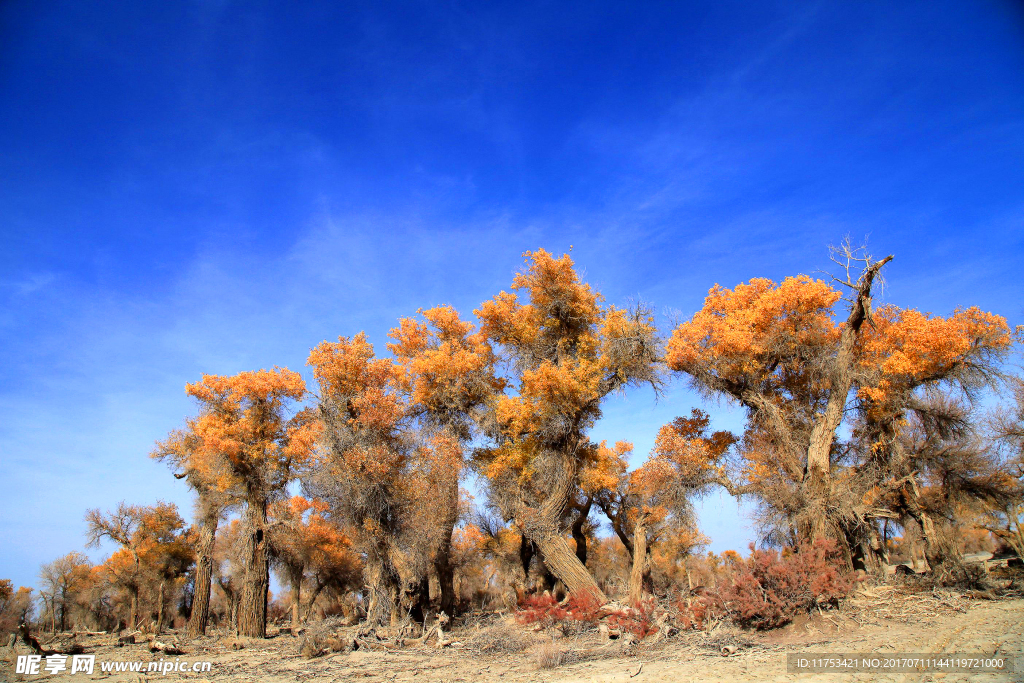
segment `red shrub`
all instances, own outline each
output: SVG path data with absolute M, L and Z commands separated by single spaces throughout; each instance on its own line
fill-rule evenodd
M 784 553 L 781 557 L 775 550 L 754 550 L 732 583 L 724 591 L 724 597 L 738 624 L 759 629 L 775 628 L 789 623 L 796 614 L 808 611 L 816 605 L 835 605 L 848 594 L 854 583 L 853 574 L 847 571 L 837 556 L 836 544 L 830 540 L 820 539 L 811 544 L 803 544 L 796 551 Z
M 588 624 L 596 624 L 604 614 L 601 603 L 596 596 L 589 592 L 584 592 L 577 594 L 572 594 L 569 598 L 566 604 L 566 610 L 568 613 L 568 617 L 575 621 Z
M 527 625 L 539 623 L 546 627 L 550 627 L 566 619 L 568 611 L 562 608 L 555 597 L 549 594 L 530 596 L 520 603 L 516 616 L 517 621 L 523 625 Z
M 619 629 L 624 632 L 629 632 L 641 639 L 657 632 L 658 628 L 654 623 L 655 611 L 658 605 L 653 597 L 640 602 L 635 608 L 629 608 L 610 614 L 606 620 L 610 627 Z

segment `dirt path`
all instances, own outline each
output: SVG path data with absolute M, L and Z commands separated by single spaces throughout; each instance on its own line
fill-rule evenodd
M 92 675 L 63 673 L 26 676 L 15 674 L 10 664 L 0 664 L 0 681 L 187 681 L 268 682 L 301 681 L 314 683 L 344 681 L 427 683 L 482 681 L 604 682 L 761 681 L 915 681 L 1024 681 L 1024 674 L 787 674 L 786 653 L 985 653 L 1017 656 L 1020 668 L 1024 668 L 1024 599 L 995 601 L 967 601 L 943 613 L 905 609 L 895 618 L 878 618 L 879 610 L 851 610 L 818 617 L 773 633 L 763 635 L 723 631 L 709 639 L 696 633 L 674 638 L 658 646 L 645 648 L 632 656 L 624 655 L 617 643 L 602 641 L 597 634 L 554 640 L 543 634 L 534 635 L 537 644 L 523 654 L 484 656 L 469 647 L 440 650 L 425 647 L 388 651 L 359 651 L 308 660 L 297 654 L 297 639 L 285 635 L 263 641 L 252 641 L 242 650 L 231 650 L 212 638 L 185 648 L 190 654 L 163 660 L 213 662 L 210 673 L 123 673 L 103 674 L 99 662 L 122 661 L 158 661 L 161 655 L 151 655 L 144 645 L 114 648 L 105 641 L 85 642 L 88 653 L 96 655 L 96 670 Z M 539 669 L 539 649 L 564 651 L 568 661 L 585 657 L 586 661 Z M 730 657 L 714 654 L 721 643 L 739 644 L 739 651 Z

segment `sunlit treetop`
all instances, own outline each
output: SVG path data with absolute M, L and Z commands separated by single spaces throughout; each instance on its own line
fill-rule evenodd
M 515 393 L 503 393 L 492 401 L 494 428 L 499 447 L 488 452 L 487 474 L 493 478 L 510 468 L 523 472 L 526 465 L 544 448 L 580 438 L 600 415 L 600 401 L 609 393 L 627 385 L 656 381 L 654 366 L 658 341 L 653 319 L 643 308 L 632 313 L 603 305 L 601 297 L 588 285 L 581 282 L 569 255 L 556 258 L 544 250 L 526 253 L 526 270 L 514 277 L 512 293 L 502 292 L 475 311 L 481 322 L 481 333 L 495 346 L 497 354 L 509 364 L 508 383 Z
M 270 516 L 274 523 L 271 528 L 276 551 L 293 563 L 314 568 L 338 568 L 343 567 L 356 568 L 358 562 L 350 537 L 345 531 L 326 516 L 327 505 L 322 501 L 307 499 L 301 496 L 294 496 L 271 505 Z
M 690 418 L 678 417 L 660 429 L 655 441 L 654 453 L 657 460 L 663 461 L 668 467 L 671 479 L 693 489 L 700 489 L 715 479 L 725 475 L 723 457 L 737 440 L 729 431 L 718 431 L 709 434 L 710 418 L 706 413 L 697 409 L 692 409 Z
M 408 402 L 403 388 L 403 374 L 392 360 L 375 357 L 373 346 L 362 332 L 351 338 L 342 337 L 336 342 L 323 342 L 311 351 L 308 362 L 320 387 L 321 396 L 330 397 L 344 410 L 339 418 L 347 421 L 353 428 L 370 430 L 380 433 L 394 432 L 406 416 Z
M 633 449 L 633 444 L 626 441 L 618 441 L 610 448 L 605 440 L 595 447 L 588 449 L 587 456 L 580 470 L 580 487 L 582 492 L 587 495 L 596 495 L 603 491 L 613 490 L 618 486 L 628 467 L 628 458 Z
M 864 375 L 858 395 L 880 405 L 923 384 L 948 379 L 956 381 L 969 390 L 975 387 L 978 380 L 988 379 L 993 365 L 1011 348 L 1014 338 L 1006 319 L 973 307 L 956 310 L 951 316 L 943 317 L 887 305 L 875 311 L 870 325 L 863 334 L 858 356 L 859 368 Z
M 749 384 L 777 391 L 792 390 L 794 383 L 803 383 L 809 353 L 835 343 L 839 337 L 839 328 L 834 321 L 834 307 L 842 294 L 825 282 L 802 276 L 785 278 L 779 285 L 768 279 L 758 278 L 730 289 L 716 285 L 710 290 L 701 309 L 688 321 L 678 326 L 666 345 L 666 362 L 673 370 L 693 373 L 733 385 L 734 392 Z
M 285 369 L 276 368 L 229 376 L 204 375 L 200 382 L 187 385 L 186 392 L 200 403 L 200 415 L 188 421 L 186 433 L 173 435 L 169 447 L 182 447 L 191 460 L 189 467 L 216 489 L 244 497 L 257 492 L 266 495 L 281 491 L 297 470 L 308 461 L 318 429 L 311 410 L 305 408 L 289 418 L 286 412 L 305 395 L 305 384 L 300 374 Z
M 411 410 L 432 424 L 452 428 L 463 438 L 469 436 L 469 412 L 503 388 L 504 382 L 496 377 L 494 370 L 495 357 L 488 341 L 482 334 L 476 333 L 473 324 L 461 320 L 456 310 L 448 305 L 420 311 L 425 322 L 412 318 L 402 318 L 398 327 L 390 331 L 389 336 L 392 340 L 388 347 L 402 372 L 402 380 L 410 395 Z
M 834 322 L 841 293 L 823 281 L 802 276 L 786 278 L 780 285 L 766 279 L 754 279 L 731 290 L 717 285 L 710 290 L 700 311 L 675 329 L 666 347 L 666 361 L 671 369 L 688 373 L 702 390 L 722 391 L 739 398 L 754 391 L 762 396 L 800 395 L 812 401 L 828 378 L 822 371 L 825 361 L 835 353 L 842 326 Z M 991 371 L 993 361 L 1008 349 L 1014 340 L 1004 318 L 974 308 L 958 309 L 950 317 L 935 316 L 886 304 L 868 312 L 868 320 L 860 329 L 854 350 L 856 361 L 856 384 L 859 396 L 879 403 L 930 381 L 938 381 L 956 374 L 969 388 L 971 381 Z
M 544 351 L 547 358 L 571 352 L 570 347 L 591 334 L 591 327 L 599 322 L 601 315 L 601 297 L 587 284 L 581 283 L 568 253 L 557 259 L 542 249 L 524 254 L 527 270 L 514 276 L 512 287 L 515 293 L 502 292 L 475 312 L 482 322 L 482 330 L 487 337 L 509 348 L 526 351 L 531 348 Z M 520 302 L 520 294 L 525 294 L 530 303 Z

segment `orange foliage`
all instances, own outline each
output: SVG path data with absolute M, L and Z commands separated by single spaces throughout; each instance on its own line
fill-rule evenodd
M 276 368 L 268 371 L 243 372 L 231 377 L 204 374 L 202 381 L 186 385 L 186 392 L 200 402 L 201 415 L 188 421 L 188 437 L 194 439 L 186 451 L 188 460 L 187 468 L 195 472 L 214 489 L 244 498 L 258 491 L 258 495 L 267 495 L 280 490 L 292 479 L 295 469 L 308 461 L 318 431 L 311 410 L 302 410 L 290 419 L 285 416 L 290 402 L 304 398 L 306 389 L 301 375 L 286 369 Z M 174 443 L 165 442 L 157 448 L 174 449 Z M 172 435 L 172 439 L 184 437 Z
M 708 363 L 718 377 L 734 381 L 750 379 L 771 384 L 781 391 L 792 377 L 802 377 L 806 372 L 798 349 L 832 343 L 838 340 L 839 330 L 834 320 L 834 306 L 842 295 L 826 283 L 803 275 L 784 279 L 781 285 L 764 278 L 754 279 L 731 290 L 716 284 L 709 292 L 701 310 L 674 331 L 666 347 L 666 362 L 672 370 L 685 371 L 698 363 Z M 764 360 L 783 358 L 783 366 L 769 372 L 764 367 Z
M 1004 317 L 981 311 L 976 307 L 958 309 L 949 317 L 936 316 L 910 309 L 901 309 L 891 305 L 880 307 L 875 313 L 872 325 L 863 333 L 859 362 L 864 371 L 869 374 L 872 383 L 861 388 L 859 394 L 877 403 L 883 403 L 888 398 L 914 388 L 931 379 L 943 378 L 972 355 L 982 351 L 998 352 L 1009 348 L 1013 341 L 1011 331 Z
M 573 425 L 573 429 L 581 432 L 589 428 L 600 415 L 600 400 L 612 390 L 635 381 L 644 381 L 654 352 L 646 346 L 656 334 L 652 318 L 638 319 L 614 307 L 603 307 L 601 296 L 580 280 L 569 255 L 556 258 L 544 250 L 525 253 L 527 269 L 516 275 L 511 286 L 515 293 L 502 292 L 475 311 L 481 322 L 481 334 L 501 349 L 503 356 L 512 364 L 515 393 L 499 395 L 491 404 L 500 435 L 498 447 L 482 453 L 486 461 L 483 473 L 493 480 L 510 471 L 525 479 L 533 473 L 529 465 L 544 446 L 544 434 L 556 424 Z M 527 296 L 528 302 L 521 301 L 520 294 Z

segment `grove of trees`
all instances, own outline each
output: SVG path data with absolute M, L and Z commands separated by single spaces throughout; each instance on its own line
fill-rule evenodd
M 53 630 L 180 625 L 195 637 L 217 622 L 247 636 L 262 637 L 272 619 L 295 626 L 316 615 L 338 614 L 382 627 L 485 605 L 513 607 L 546 590 L 598 605 L 613 599 L 638 605 L 650 596 L 687 595 L 725 570 L 751 576 L 786 559 L 765 548 L 788 548 L 800 558 L 791 571 L 807 573 L 832 561 L 843 572 L 883 575 L 897 547 L 920 568 L 954 580 L 965 550 L 1002 547 L 1024 554 L 1024 383 L 1009 364 L 1022 335 L 1001 317 L 969 306 L 943 316 L 876 302 L 881 278 L 893 257 L 876 260 L 847 244 L 832 253 L 839 272 L 829 281 L 801 276 L 712 287 L 699 310 L 669 330 L 659 330 L 649 305 L 614 306 L 582 280 L 571 257 L 531 251 L 509 288 L 484 301 L 468 320 L 450 306 L 435 306 L 398 321 L 382 355 L 362 331 L 319 344 L 309 353 L 313 390 L 299 373 L 281 368 L 202 378 L 185 388 L 197 410 L 151 452 L 195 493 L 194 524 L 188 525 L 174 506 L 163 502 L 87 512 L 88 543 L 110 542 L 118 549 L 97 566 L 73 552 L 42 567 L 39 621 Z M 679 406 L 677 418 L 659 429 L 647 459 L 631 469 L 632 444 L 597 442 L 590 436 L 610 395 L 645 390 L 663 398 L 672 382 L 685 382 L 705 399 L 738 405 L 745 415 L 741 432 L 713 431 L 711 415 L 696 406 Z M 693 502 L 717 488 L 755 503 L 761 548 L 746 564 L 737 554 L 705 555 Z M 31 592 L 0 581 L 0 631 L 32 617 Z M 275 571 L 287 593 L 271 596 L 270 572 Z M 745 591 L 743 577 L 730 586 L 733 596 Z M 479 501 L 463 488 L 472 477 Z M 750 624 L 774 623 L 756 612 Z

